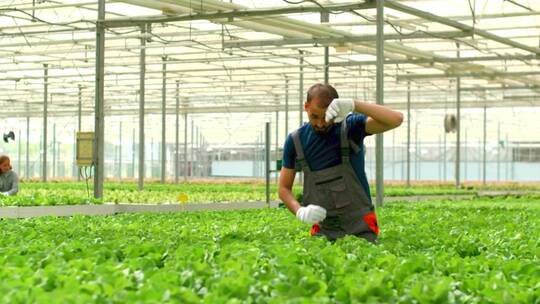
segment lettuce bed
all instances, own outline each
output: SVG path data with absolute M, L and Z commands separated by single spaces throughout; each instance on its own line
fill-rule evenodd
M 249 210 L 236 212 L 202 212 L 178 214 L 128 214 L 106 217 L 43 218 L 0 221 L 0 299 L 6 303 L 39 302 L 45 303 L 80 302 L 116 303 L 137 302 L 159 303 L 168 302 L 191 303 L 355 303 L 361 302 L 434 303 L 540 303 L 540 260 L 540 198 L 507 198 L 449 202 L 432 201 L 425 203 L 390 204 L 378 210 L 382 232 L 379 245 L 375 246 L 351 236 L 331 244 L 322 239 L 309 237 L 307 226 L 299 222 L 284 209 Z
M 105 185 L 104 198 L 100 199 L 88 198 L 88 194 L 84 183 L 54 183 L 46 183 L 31 182 L 21 184 L 21 192 L 15 197 L 0 197 L 0 206 L 40 206 L 86 204 L 100 204 L 104 202 L 121 203 L 154 203 L 158 204 L 177 203 L 179 194 L 184 193 L 188 195 L 189 203 L 228 202 L 249 202 L 265 200 L 265 186 L 261 184 L 240 183 L 236 184 L 221 184 L 211 183 L 207 184 L 193 183 L 188 183 L 176 185 L 172 184 L 160 184 L 150 183 L 146 185 L 144 191 L 138 191 L 135 183 L 109 183 Z M 476 194 L 475 189 L 455 189 L 450 186 L 420 186 L 409 188 L 401 186 L 390 186 L 385 188 L 385 195 L 390 196 L 464 194 Z M 278 200 L 277 187 L 272 184 L 271 191 L 271 200 Z M 294 191 L 298 194 L 302 192 L 300 187 L 295 187 Z M 93 195 L 92 188 L 89 195 Z

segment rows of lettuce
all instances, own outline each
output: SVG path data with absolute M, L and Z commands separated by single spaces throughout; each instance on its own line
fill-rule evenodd
M 0 301 L 7 303 L 38 302 L 44 303 L 59 302 L 246 303 L 539 303 L 540 247 L 540 199 L 506 199 L 408 204 L 392 203 L 378 210 L 381 232 L 379 245 L 373 245 L 355 237 L 348 237 L 333 243 L 309 236 L 307 225 L 300 223 L 284 209 L 249 210 L 237 212 L 204 212 L 152 215 L 128 214 L 111 217 L 44 218 L 0 221 Z
M 147 183 L 143 191 L 138 191 L 137 183 L 106 183 L 103 199 L 93 199 L 92 184 L 88 191 L 85 183 L 69 182 L 55 182 L 49 183 L 29 182 L 21 184 L 21 191 L 17 196 L 0 198 L 0 206 L 38 206 L 61 205 L 90 204 L 100 204 L 104 202 L 117 203 L 154 203 L 159 204 L 178 203 L 181 195 L 187 198 L 189 203 L 230 202 L 248 202 L 265 200 L 265 185 L 260 183 L 193 183 L 167 184 Z M 434 195 L 475 194 L 482 188 L 471 186 L 457 189 L 450 184 L 430 184 L 408 187 L 401 185 L 390 185 L 385 187 L 385 196 Z M 271 200 L 278 200 L 276 185 L 273 184 L 270 189 Z M 295 187 L 294 191 L 300 198 L 301 188 Z M 372 188 L 372 194 L 376 193 Z

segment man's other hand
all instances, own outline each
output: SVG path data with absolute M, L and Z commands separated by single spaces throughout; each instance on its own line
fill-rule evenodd
M 326 215 L 326 209 L 316 205 L 307 205 L 309 206 L 299 208 L 296 213 L 296 216 L 299 220 L 308 224 L 312 224 L 320 222 L 325 219 Z

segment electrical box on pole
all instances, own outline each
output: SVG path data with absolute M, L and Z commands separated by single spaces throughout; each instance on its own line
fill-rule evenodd
M 94 132 L 77 132 L 76 158 L 76 162 L 77 166 L 82 167 L 88 167 L 93 165 L 94 159 L 94 138 L 95 140 Z

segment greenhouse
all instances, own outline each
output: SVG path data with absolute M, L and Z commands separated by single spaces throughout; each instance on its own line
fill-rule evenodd
M 263 0 L 0 0 L 0 135 L 0 303 L 132 303 L 540 303 L 540 72 L 540 2 L 529 0 Z

